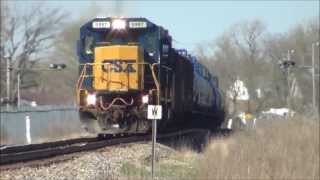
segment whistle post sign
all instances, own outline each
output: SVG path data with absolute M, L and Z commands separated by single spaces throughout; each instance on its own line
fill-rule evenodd
M 160 105 L 148 105 L 148 109 L 147 116 L 148 119 L 152 120 L 152 157 L 151 172 L 152 180 L 154 179 L 154 175 L 155 159 L 156 150 L 155 145 L 156 147 L 157 131 L 157 120 L 160 120 L 162 117 L 162 106 Z
M 148 109 L 147 118 L 151 120 L 155 120 L 156 119 L 158 120 L 162 118 L 162 106 L 160 105 L 148 105 Z

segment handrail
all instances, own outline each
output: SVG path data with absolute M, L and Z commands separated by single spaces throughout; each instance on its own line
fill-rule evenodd
M 80 74 L 77 82 L 76 89 L 75 88 L 76 94 L 77 104 L 81 103 L 80 102 L 80 94 L 79 96 L 80 92 L 80 87 L 82 87 L 82 83 L 83 83 L 86 72 L 86 64 L 85 64 Z
M 86 73 L 87 66 L 90 66 L 103 65 L 107 64 L 108 66 L 112 64 L 110 63 L 86 63 L 78 65 L 80 66 L 84 66 L 82 72 L 79 77 L 77 87 L 78 90 L 81 86 L 82 88 L 82 82 L 83 84 L 84 77 L 93 77 L 93 75 L 87 75 Z M 132 64 L 143 65 L 147 65 L 150 69 L 151 70 L 153 79 L 158 90 L 159 86 L 159 81 L 156 76 L 154 71 L 155 71 L 154 69 L 156 65 L 159 65 L 159 63 L 153 63 L 153 64 L 142 62 L 143 63 L 140 62 L 136 63 L 125 63 L 128 64 Z
M 159 63 L 153 63 L 151 67 L 151 69 L 152 75 L 156 85 L 157 90 L 159 91 L 160 90 L 159 81 L 157 78 L 157 76 L 155 74 L 155 70 L 154 69 L 156 65 L 159 65 Z
M 122 98 L 118 97 L 114 98 L 110 104 L 106 107 L 104 106 L 103 101 L 101 96 L 99 102 L 100 103 L 100 107 L 105 111 L 109 110 L 114 104 L 116 101 L 120 101 L 124 103 L 125 105 L 129 106 L 133 105 L 134 101 L 132 97 L 131 100 L 131 101 L 132 102 L 128 103 Z

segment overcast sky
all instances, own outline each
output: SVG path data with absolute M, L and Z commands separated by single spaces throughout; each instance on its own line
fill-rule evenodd
M 50 0 L 45 3 L 48 8 L 60 7 L 71 13 L 71 20 L 83 15 L 88 9 L 93 4 L 101 10 L 101 15 L 115 15 L 141 17 L 145 17 L 157 24 L 165 27 L 177 42 L 175 46 L 180 48 L 184 47 L 191 51 L 197 43 L 213 40 L 220 35 L 232 25 L 240 21 L 259 19 L 265 23 L 269 32 L 284 32 L 290 29 L 294 25 L 298 23 L 302 23 L 310 18 L 319 16 L 319 1 L 303 0 L 305 1 L 278 1 L 272 0 L 262 1 L 258 0 L 244 1 L 172 1 L 165 0 L 157 1 L 122 1 L 118 2 L 112 1 L 58 1 Z M 21 8 L 26 8 L 41 1 L 37 0 L 35 1 L 21 0 L 14 3 Z

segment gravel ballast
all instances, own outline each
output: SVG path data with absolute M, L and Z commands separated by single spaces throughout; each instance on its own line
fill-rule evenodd
M 151 142 L 145 143 L 132 143 L 108 147 L 94 151 L 82 153 L 69 160 L 36 167 L 24 167 L 16 169 L 1 170 L 0 177 L 1 180 L 14 179 L 122 179 L 121 170 L 122 165 L 128 162 L 138 167 L 149 163 L 151 158 Z M 168 147 L 158 144 L 157 147 L 157 159 L 167 157 L 175 151 Z

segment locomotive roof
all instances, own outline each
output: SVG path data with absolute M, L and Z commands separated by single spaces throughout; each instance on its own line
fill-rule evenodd
M 189 54 L 187 50 L 185 49 L 175 49 L 175 50 L 179 55 L 183 56 L 186 60 L 190 61 L 192 65 L 196 68 L 200 68 L 210 73 L 210 76 L 215 77 L 216 77 L 215 73 L 214 73 L 208 69 L 205 65 L 200 62 L 196 56 Z
M 142 22 L 146 22 L 147 24 L 147 29 L 149 28 L 158 27 L 164 30 L 166 30 L 163 27 L 159 26 L 154 23 L 150 21 L 146 18 L 140 17 L 97 17 L 89 21 L 83 25 L 82 24 L 81 29 L 86 28 L 84 29 L 88 29 L 88 28 L 92 29 L 92 23 L 97 21 L 101 21 L 112 22 L 114 20 L 119 19 L 124 20 L 128 22 L 133 21 L 138 22 L 136 21 Z

